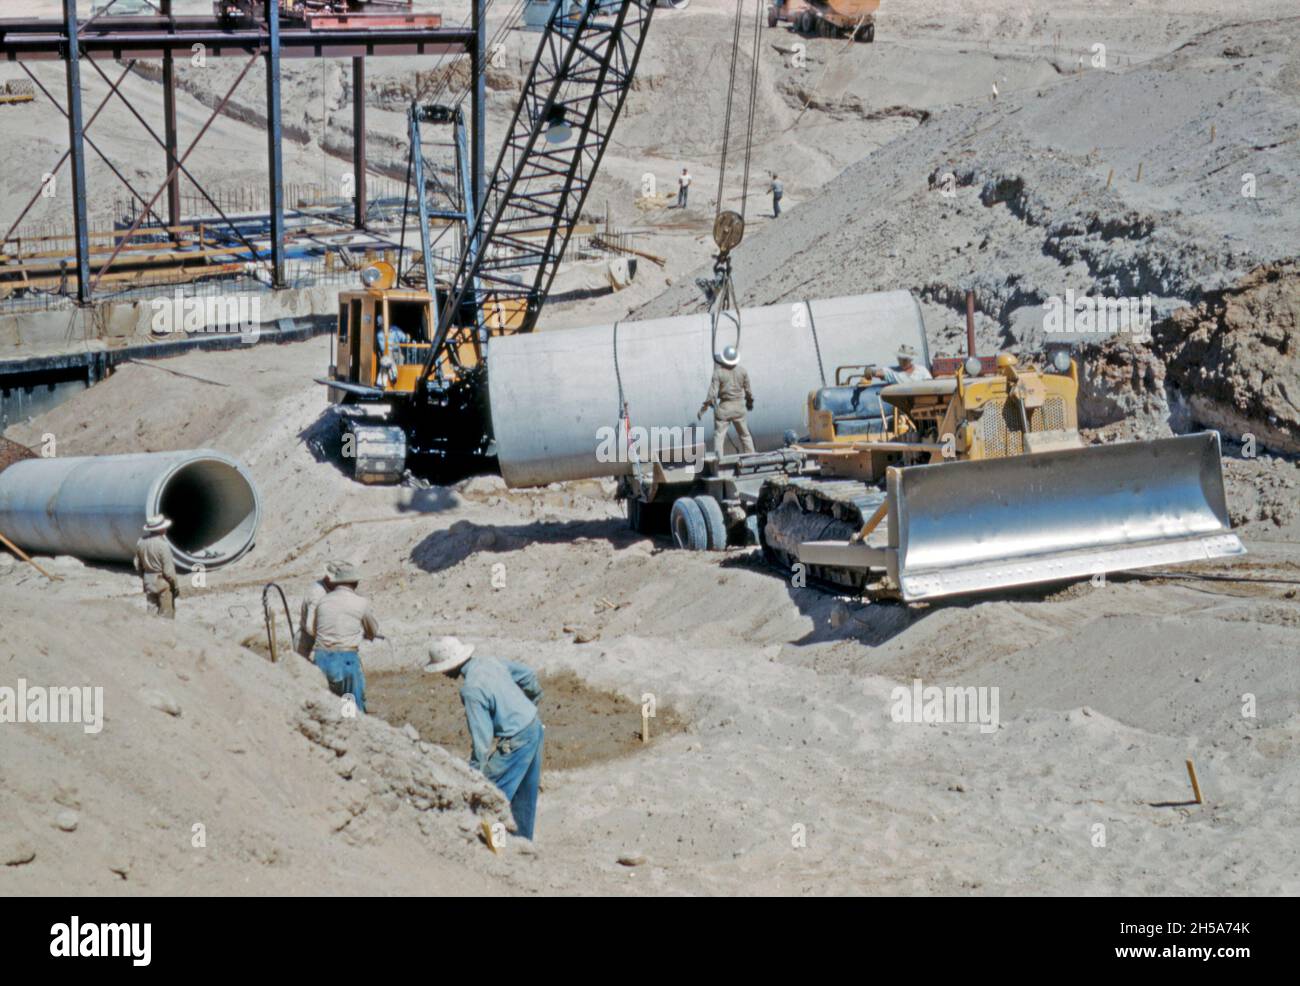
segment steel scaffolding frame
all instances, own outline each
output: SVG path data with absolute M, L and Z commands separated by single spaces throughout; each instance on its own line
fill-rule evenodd
M 353 62 L 354 118 L 355 224 L 361 230 L 366 224 L 365 59 L 370 56 L 464 53 L 471 57 L 472 187 L 484 188 L 483 151 L 486 99 L 483 57 L 486 0 L 475 0 L 470 29 L 444 28 L 440 22 L 371 28 L 356 25 L 357 17 L 326 27 L 297 24 L 282 25 L 278 0 L 265 0 L 265 16 L 260 23 L 239 23 L 212 17 L 178 16 L 172 13 L 172 0 L 160 0 L 159 16 L 111 17 L 106 9 L 83 24 L 78 21 L 76 0 L 63 0 L 63 18 L 0 19 L 0 59 L 15 62 L 62 60 L 66 65 L 67 105 L 65 109 L 41 86 L 67 119 L 70 145 L 54 170 L 71 160 L 77 301 L 91 304 L 96 286 L 141 225 L 166 193 L 166 226 L 181 226 L 179 177 L 184 174 L 241 240 L 242 235 L 185 166 L 185 161 L 260 57 L 266 63 L 267 151 L 271 240 L 268 258 L 244 241 L 254 258 L 267 260 L 273 288 L 284 287 L 285 230 L 280 71 L 281 58 L 351 57 Z M 163 184 L 149 199 L 137 192 L 85 133 L 100 111 L 114 96 L 122 101 L 164 151 L 168 172 Z M 250 59 L 188 148 L 181 153 L 177 137 L 175 56 L 178 51 L 188 56 L 200 44 L 207 58 L 245 54 Z M 122 237 L 107 263 L 92 272 L 86 198 L 86 146 L 100 156 L 143 207 L 131 230 Z M 163 136 L 159 136 L 118 87 L 138 59 L 161 59 L 163 67 Z M 83 117 L 81 70 L 84 58 L 109 86 L 109 94 L 86 123 Z M 96 62 L 107 59 L 127 63 L 125 72 L 114 83 Z M 38 191 L 9 230 L 11 235 L 40 196 Z

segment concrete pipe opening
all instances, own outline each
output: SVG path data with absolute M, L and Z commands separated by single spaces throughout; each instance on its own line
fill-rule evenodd
M 159 482 L 155 512 L 168 516 L 174 522 L 167 535 L 179 563 L 188 568 L 200 563 L 211 569 L 234 560 L 251 546 L 260 518 L 257 492 L 236 464 L 214 459 L 202 459 L 182 464 Z
M 148 516 L 161 513 L 173 520 L 167 535 L 178 567 L 189 571 L 200 565 L 209 570 L 233 562 L 252 547 L 261 518 L 260 499 L 251 475 L 237 460 L 211 449 L 170 452 L 20 460 L 0 473 L 0 532 L 29 552 L 37 554 L 69 554 L 83 559 L 129 564 Z

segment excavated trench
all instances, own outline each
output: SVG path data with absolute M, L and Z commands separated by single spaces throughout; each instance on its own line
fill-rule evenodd
M 635 754 L 648 748 L 641 742 L 641 705 L 623 696 L 594 688 L 570 671 L 539 675 L 543 693 L 539 709 L 546 728 L 544 763 L 547 770 L 574 769 Z M 458 683 L 417 669 L 367 674 L 367 710 L 399 727 L 409 723 L 418 730 L 421 739 L 444 747 L 455 753 L 468 753 L 471 745 L 458 692 Z M 688 724 L 677 712 L 660 704 L 651 723 L 651 745 L 669 735 L 684 732 Z

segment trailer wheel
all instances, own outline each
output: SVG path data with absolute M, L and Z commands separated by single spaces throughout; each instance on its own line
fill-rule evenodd
M 768 9 L 767 21 L 769 28 L 774 28 L 778 27 L 779 19 L 774 5 Z
M 812 34 L 813 23 L 811 14 L 805 10 L 798 15 L 796 26 L 797 31 L 802 34 Z
M 693 498 L 700 508 L 706 528 L 708 545 L 709 550 L 720 551 L 727 547 L 727 529 L 721 506 L 714 497 L 707 495 L 699 495 Z
M 693 498 L 684 496 L 677 499 L 673 504 L 670 520 L 670 526 L 675 544 L 680 548 L 695 551 L 708 550 L 708 533 L 704 516 L 699 505 Z

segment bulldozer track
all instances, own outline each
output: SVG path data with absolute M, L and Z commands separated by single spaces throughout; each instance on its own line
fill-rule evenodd
M 842 535 L 847 527 L 856 532 L 886 499 L 885 491 L 854 480 L 794 477 L 765 484 L 758 499 L 758 528 L 763 557 L 771 567 L 791 574 L 799 563 L 795 555 L 780 544 L 769 541 L 768 524 L 773 524 L 779 530 L 792 516 L 789 503 L 797 503 L 800 530 L 788 531 L 792 540 L 818 540 L 837 531 Z M 848 591 L 865 594 L 871 579 L 867 573 L 805 564 L 803 573 L 809 585 L 837 595 Z M 816 518 L 824 518 L 825 523 L 820 532 L 813 528 L 811 537 L 805 537 Z

